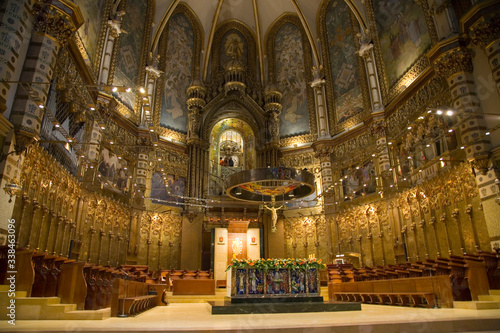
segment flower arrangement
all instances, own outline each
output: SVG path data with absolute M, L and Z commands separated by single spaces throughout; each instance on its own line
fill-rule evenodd
M 326 267 L 326 265 L 322 263 L 322 260 L 313 258 L 311 259 L 297 259 L 293 258 L 281 259 L 267 259 L 262 258 L 258 259 L 232 259 L 230 263 L 226 268 L 226 272 L 232 268 L 250 268 L 261 269 L 267 271 L 270 269 L 279 269 L 284 268 L 301 269 L 306 270 L 311 268 L 322 269 Z

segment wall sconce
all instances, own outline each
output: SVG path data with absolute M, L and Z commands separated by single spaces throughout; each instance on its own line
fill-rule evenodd
M 12 197 L 20 194 L 22 190 L 22 188 L 18 183 L 17 179 L 15 177 L 10 181 L 12 181 L 11 183 L 7 183 L 3 189 L 4 189 L 5 193 L 9 195 L 9 197 L 10 197 L 8 202 L 11 203 L 12 201 Z

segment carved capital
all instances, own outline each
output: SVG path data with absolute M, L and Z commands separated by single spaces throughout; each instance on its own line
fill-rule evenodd
M 496 15 L 488 18 L 483 18 L 479 20 L 471 26 L 469 32 L 469 36 L 471 39 L 471 44 L 484 48 L 496 40 L 500 39 L 500 16 Z
M 489 155 L 483 155 L 479 156 L 476 156 L 469 160 L 469 161 L 474 169 L 478 171 L 483 175 L 486 175 L 488 171 L 491 162 L 490 159 Z
M 48 1 L 39 0 L 34 5 L 32 11 L 34 18 L 34 30 L 48 35 L 54 38 L 62 45 L 66 44 L 73 33 L 79 26 L 78 22 L 73 22 L 72 17 L 65 12 L 58 8 Z
M 435 60 L 433 65 L 435 70 L 436 74 L 447 79 L 453 75 L 462 72 L 466 72 L 471 73 L 473 69 L 472 59 L 475 53 L 472 50 L 461 47 L 450 50 L 445 53 Z

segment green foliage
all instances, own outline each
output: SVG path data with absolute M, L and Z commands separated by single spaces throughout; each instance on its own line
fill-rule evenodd
M 323 264 L 321 259 L 317 260 L 315 258 L 311 259 L 297 259 L 293 258 L 281 259 L 266 259 L 262 258 L 260 259 L 232 259 L 230 263 L 227 267 L 226 272 L 232 268 L 238 269 L 239 268 L 250 268 L 261 269 L 267 271 L 270 269 L 277 269 L 284 268 L 299 269 L 306 270 L 312 268 L 321 269 L 327 267 Z

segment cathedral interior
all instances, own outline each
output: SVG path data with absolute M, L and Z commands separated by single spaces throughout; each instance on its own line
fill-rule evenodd
M 235 221 L 248 221 L 248 228 L 258 230 L 259 258 L 317 258 L 330 265 L 341 261 L 359 267 L 375 267 L 500 251 L 500 1 L 491 0 L 272 0 L 94 0 L 4 0 L 0 6 L 0 246 L 14 242 L 16 247 L 102 266 L 145 265 L 152 270 L 210 270 L 224 278 L 226 263 L 214 263 L 214 235 Z M 236 173 L 267 168 L 273 170 L 295 169 L 313 176 L 312 191 L 302 197 L 292 191 L 276 200 L 245 201 L 229 193 L 228 180 Z

